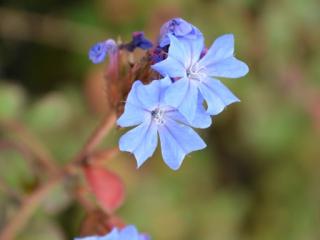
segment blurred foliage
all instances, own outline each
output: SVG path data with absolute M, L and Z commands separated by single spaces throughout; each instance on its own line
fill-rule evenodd
M 320 222 L 320 148 L 320 44 L 320 6 L 317 0 L 262 0 L 223 1 L 217 0 L 186 1 L 178 0 L 133 1 L 127 0 L 64 1 L 58 0 L 42 1 L 38 0 L 22 1 L 2 0 L 0 8 L 24 11 L 72 21 L 83 27 L 82 36 L 89 37 L 85 29 L 89 27 L 105 32 L 105 37 L 120 37 L 128 39 L 132 31 L 145 30 L 147 36 L 155 39 L 161 24 L 170 17 L 179 16 L 191 22 L 203 31 L 208 45 L 220 34 L 231 32 L 236 35 L 236 55 L 250 65 L 250 75 L 236 81 L 224 81 L 243 101 L 229 107 L 220 115 L 214 119 L 214 126 L 208 131 L 201 131 L 208 144 L 206 150 L 188 156 L 179 172 L 173 172 L 164 166 L 158 153 L 137 172 L 133 157 L 122 154 L 108 164 L 123 177 L 127 187 L 127 200 L 118 213 L 129 223 L 137 224 L 139 229 L 148 232 L 157 240 L 179 239 L 224 240 L 315 240 L 320 238 L 319 226 Z M 23 123 L 48 147 L 60 164 L 68 162 L 81 146 L 106 109 L 103 84 L 103 68 L 91 65 L 86 56 L 87 47 L 80 52 L 61 48 L 57 41 L 44 41 L 33 38 L 17 39 L 0 33 L 0 121 L 17 121 Z M 79 234 L 84 211 L 72 200 L 68 186 L 56 190 L 32 219 L 18 239 L 70 239 Z M 42 176 L 38 168 L 13 149 L 5 149 L 0 152 L 0 175 L 12 189 L 20 194 L 27 194 L 35 187 Z M 0 226 L 17 211 L 17 202 L 0 189 Z M 121 131 L 115 129 L 103 143 L 109 146 L 115 146 Z M 15 141 L 15 133 L 1 128 L 0 139 Z M 86 42 L 88 47 L 99 39 L 92 39 Z M 50 29 L 51 37 L 55 39 L 55 29 Z M 79 39 L 65 39 L 76 44 Z M 32 30 L 37 33 L 37 22 Z

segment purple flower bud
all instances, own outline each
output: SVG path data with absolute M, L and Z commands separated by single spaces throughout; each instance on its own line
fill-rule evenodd
M 145 50 L 149 49 L 153 46 L 152 42 L 145 38 L 144 33 L 145 32 L 133 32 L 132 34 L 132 38 L 131 42 L 128 43 L 123 45 L 123 48 L 130 52 L 133 52 L 136 48 L 140 48 Z
M 140 48 L 146 50 L 152 47 L 154 45 L 149 40 L 144 37 L 144 32 L 134 32 L 132 35 L 132 41 L 135 46 Z
M 91 47 L 91 48 L 89 51 L 89 58 L 95 65 L 104 61 L 107 55 L 107 54 L 111 54 L 117 51 L 118 48 L 116 42 L 112 39 L 105 40 L 107 41 L 97 43 Z
M 186 21 L 180 18 L 174 18 L 163 24 L 163 25 L 160 30 L 160 34 L 159 45 L 161 47 L 168 46 L 166 45 L 170 44 L 170 40 L 167 34 L 171 34 L 175 36 L 176 38 L 181 39 L 186 39 L 190 40 L 195 39 L 199 37 L 203 37 L 203 36 L 199 29 L 194 26 Z

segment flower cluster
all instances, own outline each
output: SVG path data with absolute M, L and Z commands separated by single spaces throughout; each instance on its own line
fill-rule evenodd
M 248 74 L 248 65 L 234 57 L 234 38 L 232 34 L 228 34 L 221 36 L 215 40 L 209 49 L 206 48 L 203 35 L 198 28 L 180 18 L 175 18 L 167 22 L 161 27 L 159 40 L 152 49 L 148 51 L 149 61 L 154 65 L 149 66 L 161 79 L 152 78 L 146 85 L 135 78 L 126 100 L 124 111 L 116 123 L 122 127 L 136 127 L 127 132 L 120 138 L 119 145 L 120 150 L 134 153 L 139 168 L 148 158 L 152 156 L 158 144 L 158 135 L 160 142 L 162 155 L 165 163 L 173 170 L 179 169 L 186 155 L 192 152 L 206 147 L 205 143 L 192 128 L 208 128 L 212 122 L 211 117 L 221 113 L 225 107 L 240 100 L 217 78 L 238 78 Z M 151 42 L 145 39 L 143 34 L 139 32 L 133 35 L 133 40 L 129 43 L 117 47 L 131 51 L 138 47 L 145 49 L 151 48 Z M 98 62 L 106 57 L 99 51 L 91 50 L 90 57 Z M 103 51 L 107 53 L 108 49 Z
M 163 159 L 166 165 L 173 170 L 179 169 L 186 155 L 194 151 L 204 149 L 207 145 L 194 129 L 196 128 L 203 129 L 210 127 L 212 123 L 212 117 L 221 113 L 228 105 L 240 101 L 218 78 L 238 78 L 247 74 L 249 70 L 246 64 L 234 57 L 234 38 L 232 34 L 228 34 L 218 37 L 209 48 L 206 48 L 203 35 L 199 29 L 181 18 L 174 18 L 165 23 L 160 30 L 160 35 L 156 44 L 146 39 L 143 32 L 133 32 L 131 42 L 124 43 L 119 40 L 117 43 L 112 39 L 97 43 L 89 50 L 89 58 L 95 64 L 103 62 L 109 55 L 109 63 L 106 70 L 106 83 L 110 107 L 120 114 L 116 124 L 121 127 L 133 127 L 119 139 L 119 150 L 132 153 L 135 157 L 139 167 L 154 154 L 159 142 Z M 147 234 L 140 234 L 134 226 L 130 225 L 122 229 L 113 228 L 111 232 L 103 236 L 93 236 L 74 239 L 77 240 L 151 240 Z M 146 51 L 146 55 L 135 63 L 133 53 L 138 48 Z M 118 103 L 125 101 L 124 107 Z M 121 53 L 124 51 L 130 54 Z M 128 61 L 124 61 L 126 56 Z
M 136 228 L 136 227 L 132 225 L 129 225 L 124 228 L 120 230 L 117 228 L 113 228 L 112 231 L 104 236 L 92 236 L 81 238 L 75 238 L 75 240 L 150 240 L 150 238 L 148 235 L 139 233 Z

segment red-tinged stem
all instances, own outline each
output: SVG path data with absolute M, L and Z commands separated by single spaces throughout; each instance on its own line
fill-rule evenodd
M 26 197 L 22 202 L 22 207 L 12 220 L 5 226 L 0 234 L 0 240 L 13 240 L 24 227 L 39 205 L 46 197 L 57 184 L 60 183 L 63 178 L 63 175 L 59 175 L 59 176 L 52 179 L 44 185 L 39 188 L 33 192 L 30 196 Z
M 49 173 L 55 175 L 58 171 L 58 167 L 56 164 L 54 159 L 51 154 L 43 145 L 37 138 L 37 137 L 32 134 L 22 123 L 10 121 L 11 122 L 1 122 L 0 125 L 2 125 L 4 129 L 8 129 L 15 133 L 17 136 L 19 140 L 30 153 L 34 156 L 36 161 L 38 161 L 40 165 L 44 167 Z
M 7 224 L 0 233 L 0 240 L 13 240 L 19 234 L 42 201 L 43 201 L 55 186 L 62 183 L 65 178 L 70 175 L 76 174 L 81 171 L 73 171 L 80 169 L 84 160 L 89 157 L 93 153 L 95 148 L 109 132 L 112 128 L 116 120 L 116 115 L 113 113 L 104 118 L 102 122 L 96 129 L 83 147 L 82 149 L 72 161 L 66 165 L 60 173 L 53 176 L 48 182 L 41 186 L 23 200 L 22 204 L 20 209 L 15 215 Z M 112 156 L 113 154 L 109 155 Z
M 79 154 L 74 158 L 73 162 L 76 163 L 80 163 L 84 160 L 90 155 L 92 154 L 96 146 L 100 143 L 103 138 L 107 135 L 114 125 L 116 120 L 116 116 L 114 113 L 108 114 L 110 115 L 105 116 L 101 123 L 95 130 L 83 147 Z

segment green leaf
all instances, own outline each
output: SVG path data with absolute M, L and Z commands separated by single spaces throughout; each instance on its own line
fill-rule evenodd
M 23 187 L 28 185 L 34 181 L 34 178 L 32 174 L 32 170 L 26 160 L 18 153 L 13 151 L 7 150 L 9 151 L 2 151 L 0 155 L 0 166 L 1 164 L 0 173 L 1 176 L 4 180 L 9 186 L 18 190 L 20 190 L 24 191 Z
M 54 222 L 49 220 L 47 216 L 38 215 L 36 220 L 31 220 L 28 226 L 25 230 L 17 239 L 20 240 L 62 240 L 66 239 L 62 231 L 58 225 Z
M 10 84 L 2 84 L 4 83 L 0 84 L 0 120 L 6 120 L 18 117 L 21 112 L 22 111 L 25 99 L 25 95 L 23 89 L 20 87 L 16 85 Z
M 48 95 L 41 99 L 33 105 L 27 115 L 27 121 L 29 125 L 38 130 L 54 130 L 62 127 L 69 122 L 72 114 L 71 111 L 72 107 L 64 97 L 58 94 L 53 93 Z

